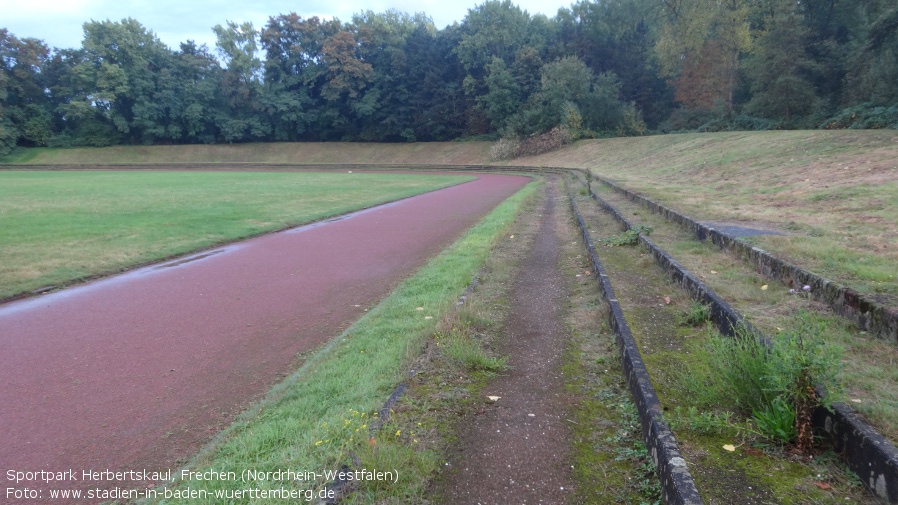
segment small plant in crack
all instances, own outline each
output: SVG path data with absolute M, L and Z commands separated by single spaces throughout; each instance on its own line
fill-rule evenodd
M 680 315 L 680 324 L 684 326 L 700 326 L 711 320 L 711 304 L 704 304 L 695 300 L 691 300 L 688 308 Z
M 650 227 L 642 225 L 634 227 L 619 234 L 611 236 L 603 241 L 607 246 L 629 246 L 636 245 L 638 242 L 640 234 L 648 235 L 654 230 Z

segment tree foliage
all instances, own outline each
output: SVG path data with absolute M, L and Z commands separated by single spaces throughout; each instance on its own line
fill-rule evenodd
M 554 131 L 582 136 L 644 134 L 649 128 L 664 131 L 688 129 L 714 130 L 819 127 L 893 127 L 898 100 L 898 12 L 893 0 L 828 0 L 824 2 L 797 2 L 786 0 L 580 0 L 551 17 L 530 14 L 509 0 L 487 0 L 469 10 L 463 20 L 439 30 L 426 14 L 364 11 L 345 21 L 284 13 L 271 16 L 262 28 L 229 20 L 212 28 L 217 40 L 212 49 L 187 40 L 172 50 L 135 19 L 84 22 L 84 38 L 79 48 L 48 48 L 41 40 L 19 37 L 0 27 L 0 156 L 18 146 L 45 146 L 325 140 L 350 140 L 391 142 L 446 140 L 467 136 L 517 136 L 519 146 L 529 145 L 527 139 Z

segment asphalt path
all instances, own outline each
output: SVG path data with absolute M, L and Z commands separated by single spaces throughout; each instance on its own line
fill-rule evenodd
M 529 181 L 526 177 L 479 174 L 477 180 L 328 221 L 268 235 L 35 298 L 0 305 L 0 482 L 6 487 L 52 488 L 39 482 L 10 483 L 8 471 L 72 471 L 80 478 L 82 471 L 159 470 L 179 467 L 225 426 L 297 366 L 299 354 L 315 349 L 345 328 L 482 217 Z M 83 482 L 63 487 L 86 487 Z

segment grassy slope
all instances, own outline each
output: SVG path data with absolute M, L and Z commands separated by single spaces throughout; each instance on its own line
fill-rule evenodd
M 788 236 L 764 236 L 751 240 L 761 247 L 823 275 L 876 296 L 889 305 L 898 306 L 898 249 L 894 246 L 898 232 L 898 132 L 890 131 L 834 131 L 746 132 L 676 135 L 584 141 L 566 149 L 516 161 L 521 164 L 584 167 L 700 220 L 745 223 L 781 230 Z
M 65 284 L 73 280 L 109 272 L 256 234 L 302 223 L 404 197 L 463 181 L 466 177 L 440 175 L 308 173 L 156 172 L 51 172 L 14 171 L 0 173 L 0 269 L 0 299 L 45 286 Z
M 483 163 L 488 161 L 490 142 L 443 142 L 438 143 L 383 144 L 371 143 L 269 143 L 226 145 L 137 146 L 120 146 L 104 148 L 87 148 L 53 149 L 46 148 L 20 149 L 0 161 L 4 163 L 45 164 L 141 164 L 164 163 L 288 163 L 305 164 L 328 163 L 417 164 L 472 164 Z

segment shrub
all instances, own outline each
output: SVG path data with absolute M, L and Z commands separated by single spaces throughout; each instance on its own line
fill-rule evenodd
M 638 108 L 632 102 L 624 107 L 621 121 L 616 130 L 617 136 L 643 136 L 647 134 L 648 128 Z
M 873 103 L 869 102 L 863 104 L 843 109 L 819 126 L 823 129 L 883 129 L 887 128 L 898 129 L 898 105 L 887 106 L 878 106 Z
M 514 158 L 520 147 L 520 141 L 516 138 L 502 138 L 493 145 L 490 150 L 491 159 L 494 161 L 501 161 Z
M 562 126 L 556 126 L 547 132 L 540 134 L 531 136 L 522 141 L 520 146 L 517 152 L 517 156 L 529 156 L 543 153 L 555 150 L 573 142 L 573 136 L 569 128 Z
M 523 156 L 531 156 L 555 150 L 573 142 L 574 138 L 571 129 L 565 126 L 556 126 L 547 132 L 540 134 L 531 135 L 522 141 L 516 137 L 510 136 L 502 138 L 491 147 L 491 158 L 495 161 L 505 160 Z

